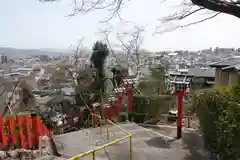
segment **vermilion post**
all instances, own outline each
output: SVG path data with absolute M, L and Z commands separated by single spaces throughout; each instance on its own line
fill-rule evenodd
M 108 119 L 109 119 L 109 114 L 107 105 L 104 109 L 105 113 L 105 118 Z
M 38 123 L 37 116 L 33 115 L 35 116 L 32 116 L 32 127 L 34 139 L 33 141 L 34 143 L 34 147 L 37 147 L 38 145 L 39 132 L 38 129 Z
M 111 105 L 110 109 L 111 113 L 111 117 L 114 118 L 115 118 L 116 115 L 115 110 L 113 103 L 112 101 L 111 104 L 109 105 Z
M 122 112 L 123 100 L 122 93 L 118 93 L 117 102 L 118 100 L 118 111 L 119 113 Z
M 26 137 L 27 135 L 28 147 L 31 148 L 33 147 L 32 143 L 32 139 L 31 124 L 32 124 L 30 119 L 29 118 L 29 114 L 27 113 L 24 115 L 24 119 L 26 127 L 26 132 L 27 134 Z M 33 128 L 34 130 L 34 127 Z
M 116 96 L 116 100 L 113 102 L 114 108 L 114 112 L 116 115 L 116 117 L 119 113 L 119 111 L 118 104 L 119 106 L 118 101 L 118 96 Z
M 177 127 L 177 139 L 180 139 L 182 136 L 182 117 L 183 103 L 184 92 L 178 92 L 177 97 L 178 108 L 178 112 Z
M 83 123 L 84 119 L 83 110 L 80 109 L 80 119 Z
M 42 128 L 43 123 L 42 125 L 40 118 L 39 120 L 39 117 L 35 116 L 37 117 L 37 121 L 38 131 L 39 136 L 43 136 L 43 126 Z
M 25 144 L 25 138 L 23 130 L 23 120 L 20 116 L 16 116 L 16 121 L 18 125 L 19 133 L 18 138 L 17 136 L 19 143 L 20 141 L 20 144 L 21 148 L 25 148 L 26 147 Z
M 4 147 L 6 147 L 8 143 L 7 144 L 7 139 L 5 127 L 5 121 L 4 117 L 0 116 L 0 120 L 1 134 L 1 139 L 3 143 Z
M 111 106 L 109 106 L 108 108 L 107 106 L 107 111 L 108 119 L 111 120 L 112 119 L 111 110 Z
M 129 90 L 127 90 L 128 96 L 128 112 L 132 112 L 132 107 L 133 93 L 133 87 L 129 85 L 127 89 Z
M 12 116 L 8 116 L 9 125 L 10 131 L 10 133 L 12 144 L 16 145 L 15 130 L 15 121 Z

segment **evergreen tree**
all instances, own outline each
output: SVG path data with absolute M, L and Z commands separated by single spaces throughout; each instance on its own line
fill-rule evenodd
M 107 57 L 109 54 L 109 50 L 107 46 L 107 44 L 105 44 L 99 41 L 95 42 L 93 47 L 92 50 L 93 50 L 92 54 L 90 58 L 91 64 L 91 66 L 97 69 L 96 78 L 95 83 L 96 81 L 96 89 L 101 93 L 98 95 L 105 93 L 104 92 L 104 88 L 105 74 L 105 61 Z M 99 100 L 100 96 L 99 95 L 98 100 Z

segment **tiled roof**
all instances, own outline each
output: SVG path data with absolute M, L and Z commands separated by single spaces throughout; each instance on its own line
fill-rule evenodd
M 231 57 L 217 62 L 215 62 L 210 65 L 212 67 L 225 67 L 237 64 L 238 63 L 240 63 L 240 57 Z
M 233 68 L 237 70 L 238 72 L 240 69 L 240 61 L 239 63 L 229 66 L 222 68 L 222 70 L 231 69 Z
M 194 75 L 194 77 L 215 77 L 215 69 L 213 68 L 205 68 L 207 69 L 199 68 L 189 68 L 188 71 L 189 74 Z
M 207 68 L 205 69 L 197 67 L 195 68 L 188 68 L 188 73 L 186 74 L 181 74 L 177 72 L 170 72 L 169 74 L 173 76 L 176 75 L 177 77 L 177 75 L 181 76 L 186 75 L 190 77 L 192 76 L 197 77 L 215 77 L 215 68 Z

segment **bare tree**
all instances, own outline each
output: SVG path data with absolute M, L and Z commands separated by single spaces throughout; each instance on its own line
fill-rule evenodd
M 81 58 L 82 58 L 82 52 L 83 54 L 82 49 L 82 47 L 84 38 L 81 38 L 78 43 L 77 47 L 75 51 L 75 68 L 77 72 L 78 68 L 78 59 Z
M 164 24 L 167 22 L 171 21 L 180 20 L 184 19 L 198 12 L 201 12 L 207 10 L 212 12 L 211 14 L 204 18 L 184 25 L 176 25 L 167 30 L 157 31 L 157 33 L 161 33 L 162 32 L 176 30 L 174 29 L 186 27 L 195 24 L 200 23 L 213 18 L 222 13 L 228 14 L 234 16 L 238 18 L 240 18 L 240 0 L 182 0 L 183 9 L 167 17 L 163 20 Z M 121 18 L 119 12 L 123 5 L 127 3 L 129 1 L 127 0 L 74 0 L 73 5 L 73 13 L 69 15 L 72 16 L 79 14 L 85 14 L 92 11 L 105 9 L 109 11 L 109 16 L 103 21 L 101 22 L 107 22 L 113 18 L 117 16 L 117 17 Z M 44 2 L 51 2 L 56 1 L 58 0 L 38 0 Z M 164 2 L 169 1 L 167 0 L 159 0 L 160 4 Z M 162 24 L 159 28 L 158 26 L 157 29 L 162 28 Z
M 57 67 L 53 73 L 52 78 L 51 78 L 53 86 L 57 88 L 61 87 L 61 83 L 64 83 L 71 82 L 74 84 L 76 84 L 74 79 L 74 83 L 73 81 L 72 78 L 73 76 L 75 80 L 77 77 L 77 73 L 79 69 L 79 63 L 78 59 L 82 57 L 83 52 L 82 47 L 84 38 L 81 38 L 78 42 L 76 48 L 73 52 L 74 60 L 73 64 L 70 64 L 64 60 L 57 64 Z
M 105 28 L 104 30 L 100 29 L 99 32 L 105 38 L 102 40 L 106 41 L 111 53 L 115 58 L 116 62 L 118 66 L 123 67 L 122 60 L 125 62 L 127 62 L 127 66 L 124 67 L 129 68 L 131 63 L 132 63 L 133 66 L 135 66 L 136 70 L 137 71 L 135 76 L 137 76 L 139 70 L 140 64 L 140 57 L 139 53 L 142 42 L 143 41 L 142 34 L 144 31 L 144 27 L 140 27 L 134 24 L 132 24 L 130 25 L 131 22 L 129 22 L 125 21 L 124 26 L 131 26 L 127 29 L 126 29 L 123 31 L 116 33 L 117 43 L 118 44 L 112 44 L 110 39 L 109 36 L 111 33 L 111 31 L 112 27 Z M 124 59 L 121 59 L 115 52 L 113 48 L 113 46 L 120 47 L 120 48 L 123 53 L 125 57 Z
M 32 110 L 37 111 L 35 98 L 34 97 L 32 93 L 32 91 L 36 83 L 35 80 L 32 75 L 27 75 L 29 76 L 22 77 L 12 81 L 6 80 L 2 80 L 6 92 L 8 92 L 8 97 L 9 98 L 5 97 L 5 107 L 3 113 L 4 116 L 9 110 L 10 114 L 15 114 L 20 112 Z M 2 91 L 2 95 L 4 94 Z
M 141 34 L 145 31 L 144 30 L 142 27 L 134 26 L 132 31 L 129 33 L 130 32 L 117 33 L 117 38 L 123 51 L 124 51 L 125 56 L 125 60 L 127 63 L 127 68 L 129 68 L 133 67 L 132 65 L 134 65 L 136 69 L 136 73 L 134 77 L 137 77 L 140 69 L 140 46 L 142 43 L 143 38 L 142 40 Z M 131 64 L 131 67 L 130 66 Z
M 103 34 L 104 39 L 103 37 L 103 41 L 105 41 L 108 46 L 109 49 L 111 54 L 115 57 L 115 61 L 119 66 L 120 64 L 120 59 L 117 55 L 113 49 L 112 45 L 110 41 L 109 36 L 111 32 L 111 28 L 112 29 L 110 25 L 109 27 L 104 29 L 105 30 L 100 29 L 99 32 L 102 36 Z

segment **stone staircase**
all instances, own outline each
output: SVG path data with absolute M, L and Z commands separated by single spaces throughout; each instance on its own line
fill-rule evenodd
M 208 159 L 208 155 L 201 145 L 198 146 L 190 144 L 189 146 L 180 140 L 176 140 L 170 137 L 168 137 L 154 131 L 149 130 L 145 128 L 141 127 L 134 123 L 127 123 L 125 124 L 119 124 L 120 127 L 126 130 L 131 133 L 133 137 L 132 141 L 133 151 L 133 160 L 199 160 Z M 110 126 L 109 129 L 110 135 L 107 141 L 106 134 L 106 126 L 103 130 L 103 134 L 100 134 L 100 128 L 87 129 L 66 134 L 60 135 L 54 137 L 55 141 L 59 147 L 62 146 L 62 150 L 61 151 L 65 160 L 80 153 L 85 152 L 96 147 L 127 135 L 114 126 Z M 129 138 L 117 144 L 108 147 L 104 150 L 97 151 L 95 155 L 96 155 L 96 160 L 129 160 L 129 149 L 130 151 L 129 142 Z M 83 158 L 83 160 L 92 160 L 92 154 Z M 197 139 L 194 136 L 193 139 Z

